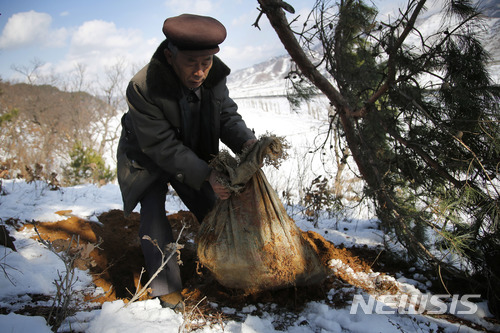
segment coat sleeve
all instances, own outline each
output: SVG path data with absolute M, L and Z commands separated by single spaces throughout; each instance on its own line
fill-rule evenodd
M 229 92 L 226 83 L 225 79 L 215 88 L 222 97 L 221 105 L 220 126 L 220 135 L 221 141 L 235 153 L 241 153 L 243 144 L 248 140 L 256 138 L 253 131 L 249 129 L 239 113 L 237 111 L 238 108 L 236 103 L 229 97 Z
M 177 136 L 176 129 L 166 118 L 161 108 L 148 99 L 141 91 L 140 86 L 132 81 L 129 85 L 126 93 L 129 106 L 129 113 L 132 121 L 132 125 L 141 151 L 170 176 L 183 183 L 195 189 L 199 189 L 209 174 L 210 170 L 206 162 L 199 158 L 192 150 L 185 146 Z

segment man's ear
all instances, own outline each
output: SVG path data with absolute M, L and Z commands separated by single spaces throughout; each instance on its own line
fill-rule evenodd
M 166 59 L 168 64 L 172 65 L 172 61 L 173 55 L 171 51 L 167 48 L 165 48 L 164 51 L 164 55 Z

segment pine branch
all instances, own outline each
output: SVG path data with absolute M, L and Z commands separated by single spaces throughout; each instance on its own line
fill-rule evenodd
M 387 63 L 387 76 L 386 80 L 376 92 L 366 101 L 365 105 L 372 105 L 384 95 L 385 95 L 395 82 L 396 76 L 396 61 L 395 59 L 397 52 L 401 47 L 408 35 L 414 28 L 415 23 L 417 19 L 424 7 L 426 0 L 420 0 L 417 5 L 403 31 L 397 40 L 389 47 L 387 51 L 389 57 Z M 365 116 L 368 111 L 369 113 L 369 109 L 365 106 L 356 112 L 357 116 L 361 117 Z

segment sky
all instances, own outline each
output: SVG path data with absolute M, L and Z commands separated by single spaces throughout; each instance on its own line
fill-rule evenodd
M 127 64 L 127 68 L 138 69 L 145 65 L 158 45 L 164 38 L 162 31 L 163 22 L 166 18 L 184 13 L 191 13 L 215 17 L 227 27 L 228 35 L 218 55 L 233 71 L 251 66 L 276 56 L 287 54 L 265 17 L 259 21 L 260 30 L 252 26 L 258 15 L 258 4 L 256 0 L 148 0 L 136 1 L 126 0 L 116 1 L 94 0 L 81 1 L 67 0 L 0 0 L 0 78 L 11 81 L 25 79 L 18 71 L 33 68 L 35 64 L 40 65 L 41 72 L 47 75 L 75 72 L 78 66 L 84 65 L 86 75 L 91 77 L 108 69 L 119 63 Z M 315 0 L 290 0 L 289 2 L 296 10 L 296 15 L 289 15 L 289 20 L 299 14 L 303 17 L 307 15 L 314 4 Z M 398 1 L 383 1 L 385 7 Z

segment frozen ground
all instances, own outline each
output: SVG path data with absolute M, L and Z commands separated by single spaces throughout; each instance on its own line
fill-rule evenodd
M 214 303 L 209 305 L 233 318 L 218 324 L 199 327 L 196 332 L 231 332 L 240 333 L 285 331 L 294 333 L 325 332 L 475 332 L 484 329 L 500 332 L 500 327 L 484 319 L 491 316 L 484 301 L 474 298 L 469 300 L 434 299 L 434 307 L 424 307 L 429 311 L 442 309 L 468 321 L 451 321 L 424 314 L 405 306 L 396 311 L 399 305 L 392 300 L 374 295 L 378 300 L 369 297 L 367 291 L 346 283 L 342 288 L 327 291 L 324 301 L 309 302 L 300 313 L 291 313 L 279 309 L 276 304 L 251 304 L 239 310 Z M 0 246 L 0 305 L 0 332 L 51 332 L 44 318 L 16 314 L 24 305 L 36 302 L 29 296 L 36 294 L 47 295 L 49 299 L 36 301 L 38 305 L 50 305 L 50 297 L 55 294 L 54 282 L 65 268 L 59 259 L 38 242 L 32 239 L 33 231 L 19 231 L 7 224 L 18 252 Z M 73 215 L 97 223 L 98 214 L 114 209 L 122 209 L 119 187 L 114 183 L 102 187 L 83 185 L 51 191 L 44 182 L 27 183 L 22 180 L 3 180 L 0 201 L 0 221 L 2 225 L 8 220 L 52 222 L 67 218 L 55 212 L 69 209 Z M 258 136 L 270 132 L 284 137 L 290 144 L 291 157 L 277 170 L 266 168 L 265 172 L 274 188 L 281 192 L 285 187 L 297 199 L 303 186 L 320 174 L 335 174 L 331 163 L 325 165 L 320 161 L 329 156 L 307 153 L 324 126 L 316 117 L 290 112 L 274 113 L 261 111 L 248 105 L 240 110 L 250 129 L 254 128 Z M 89 332 L 174 332 L 185 329 L 186 317 L 171 310 L 161 308 L 157 300 L 139 301 L 125 308 L 122 300 L 104 303 L 102 307 L 77 313 L 63 324 L 60 331 Z M 379 248 L 385 238 L 377 228 L 377 221 L 365 205 L 342 213 L 336 217 L 322 216 L 315 228 L 301 213 L 300 207 L 289 207 L 290 213 L 303 231 L 315 231 L 334 244 L 343 243 L 346 247 L 365 245 L 370 248 Z M 352 270 L 347 263 L 333 259 L 330 265 L 333 272 L 341 271 L 353 284 L 371 286 L 383 281 L 392 283 L 408 295 L 431 297 L 429 287 L 438 282 L 428 280 L 418 273 L 419 267 L 384 277 L 376 272 L 362 274 Z M 96 290 L 88 271 L 78 271 L 78 282 L 74 289 L 98 293 L 103 291 Z M 179 200 L 169 196 L 165 206 L 171 214 L 185 208 Z M 327 302 L 348 295 L 342 304 Z
M 43 318 L 19 315 L 14 313 L 24 303 L 30 303 L 30 294 L 54 295 L 55 289 L 53 282 L 64 267 L 59 259 L 38 242 L 32 239 L 33 231 L 17 232 L 10 227 L 11 234 L 15 239 L 16 252 L 0 246 L 0 262 L 5 272 L 0 275 L 0 306 L 7 314 L 0 315 L 1 332 L 51 332 Z M 378 304 L 383 314 L 366 314 L 361 306 L 353 307 L 351 298 L 341 307 L 335 308 L 322 301 L 310 302 L 300 314 L 289 315 L 292 320 L 286 328 L 287 332 L 460 332 L 476 332 L 472 327 L 417 313 L 399 313 L 383 303 L 374 302 L 371 310 L 375 310 Z M 92 221 L 100 213 L 120 207 L 120 198 L 118 186 L 111 184 L 100 188 L 93 185 L 85 185 L 51 191 L 41 182 L 28 184 L 19 180 L 3 181 L 4 195 L 0 197 L 0 217 L 3 222 L 12 217 L 24 221 L 54 221 L 63 218 L 54 211 L 71 209 L 73 214 Z M 123 301 L 105 302 L 100 309 L 79 312 L 65 322 L 61 331 L 92 332 L 176 332 L 184 324 L 184 316 L 162 308 L 157 300 L 148 300 L 135 303 L 125 309 Z M 300 229 L 316 231 L 335 244 L 381 246 L 382 235 L 376 228 L 376 219 L 347 220 L 321 219 L 316 229 L 308 221 L 295 217 Z M 228 307 L 217 309 L 224 313 L 236 314 L 239 320 L 231 320 L 220 325 L 201 327 L 197 332 L 257 332 L 276 332 L 275 323 L 282 322 L 286 314 L 279 311 L 271 304 L 257 304 L 246 307 L 239 311 Z M 500 328 L 483 319 L 490 316 L 485 302 L 478 299 L 470 299 L 479 303 L 459 302 L 455 311 L 457 316 L 466 318 L 470 323 L 476 323 L 492 331 L 500 331 Z M 417 274 L 408 276 L 398 275 L 388 278 L 408 293 L 414 295 L 428 294 L 427 287 L 432 285 L 432 281 L 427 280 Z M 78 271 L 78 283 L 74 289 L 93 289 L 92 280 L 87 271 Z M 373 283 L 378 278 L 378 273 L 366 274 L 352 272 L 352 278 L 367 284 Z M 167 210 L 174 212 L 186 208 L 177 200 L 171 197 L 166 204 Z M 369 299 L 367 293 L 358 288 L 348 286 L 347 294 L 357 294 L 369 305 Z M 349 271 L 344 262 L 331 262 L 331 269 Z M 346 291 L 332 289 L 327 294 L 328 299 Z M 461 315 L 457 312 L 466 312 L 471 309 L 476 311 L 471 315 Z M 445 303 L 449 311 L 451 303 Z M 353 308 L 358 310 L 351 315 Z

